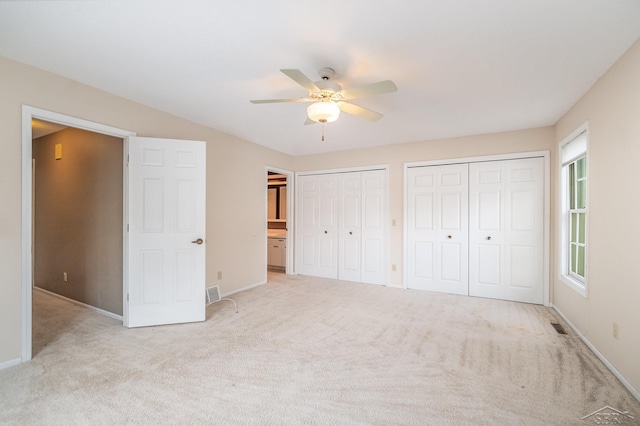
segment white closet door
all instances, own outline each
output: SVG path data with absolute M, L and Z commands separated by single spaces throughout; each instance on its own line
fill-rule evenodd
M 313 175 L 311 176 L 299 176 L 298 181 L 298 231 L 296 235 L 296 270 L 299 274 L 331 278 L 337 278 L 338 228 L 337 220 L 338 184 L 336 175 Z
M 339 249 L 338 278 L 342 280 L 357 281 L 361 281 L 361 237 L 362 211 L 361 182 L 361 172 L 354 172 L 352 173 L 344 173 L 338 174 L 339 190 L 339 213 L 338 217 L 339 225 Z
M 407 283 L 410 288 L 468 295 L 468 164 L 451 165 L 408 168 L 407 206 L 408 210 L 408 272 Z
M 361 182 L 362 192 L 361 256 L 362 260 L 361 271 L 361 282 L 383 285 L 386 281 L 386 267 L 387 263 L 386 248 L 386 226 L 387 222 L 386 201 L 386 171 L 382 170 L 362 172 Z
M 534 158 L 470 164 L 470 252 L 469 256 L 470 264 L 469 295 L 541 304 L 543 300 L 543 197 L 544 183 L 543 170 L 544 164 L 542 158 Z

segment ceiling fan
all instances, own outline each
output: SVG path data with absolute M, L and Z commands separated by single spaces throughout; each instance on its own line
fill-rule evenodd
M 367 96 L 389 93 L 397 91 L 396 85 L 390 80 L 382 81 L 348 89 L 344 89 L 337 83 L 331 80 L 335 76 L 335 72 L 332 68 L 324 67 L 319 72 L 321 80 L 313 82 L 298 69 L 281 69 L 280 71 L 292 79 L 308 91 L 308 97 L 281 99 L 251 100 L 250 102 L 256 104 L 290 102 L 313 102 L 307 109 L 308 118 L 304 124 L 327 123 L 337 120 L 341 111 L 345 112 L 370 121 L 377 121 L 384 115 L 346 101 Z

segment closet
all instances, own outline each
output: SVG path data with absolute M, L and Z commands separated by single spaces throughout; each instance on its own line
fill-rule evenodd
M 544 289 L 543 265 L 544 247 L 544 159 L 532 158 L 431 166 L 411 167 L 407 169 L 407 287 L 442 292 L 542 304 Z
M 301 175 L 297 177 L 296 262 L 296 273 L 306 275 L 377 284 L 386 284 L 386 221 L 387 202 L 386 189 L 386 170 L 370 170 L 339 173 L 330 173 L 310 175 Z

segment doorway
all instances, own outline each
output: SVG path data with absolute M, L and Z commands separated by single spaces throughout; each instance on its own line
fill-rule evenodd
M 32 123 L 32 151 L 34 168 L 33 195 L 34 199 L 33 220 L 33 283 L 34 287 L 92 308 L 122 321 L 123 309 L 123 256 L 123 158 L 124 140 L 120 138 L 34 119 Z
M 22 112 L 22 243 L 22 304 L 21 337 L 22 345 L 21 362 L 29 361 L 32 356 L 32 305 L 34 254 L 32 225 L 34 220 L 33 191 L 33 177 L 32 166 L 33 150 L 32 141 L 33 137 L 32 122 L 35 119 L 59 125 L 63 127 L 71 127 L 123 139 L 129 136 L 135 136 L 135 132 L 116 128 L 89 121 L 76 118 L 57 113 L 23 105 Z M 123 157 L 126 150 L 126 146 L 123 142 Z M 124 239 L 124 226 L 121 232 Z M 121 257 L 124 261 L 124 251 Z M 121 278 L 124 286 L 124 277 Z M 123 204 L 127 201 L 123 198 Z M 124 219 L 124 210 L 122 214 Z
M 292 189 L 293 183 L 293 172 L 273 167 L 266 167 L 267 212 L 265 212 L 267 227 L 266 245 L 267 249 L 267 281 L 271 281 L 281 274 L 292 274 L 292 249 L 291 238 L 293 227 L 293 218 L 292 205 L 293 193 Z

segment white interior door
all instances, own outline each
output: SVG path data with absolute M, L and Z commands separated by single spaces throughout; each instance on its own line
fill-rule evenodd
M 470 164 L 470 264 L 469 295 L 541 304 L 543 304 L 543 219 L 544 163 L 542 158 L 531 158 Z
M 362 208 L 361 185 L 361 173 L 358 172 L 338 174 L 339 194 L 339 213 L 338 217 L 339 227 L 339 250 L 338 273 L 338 279 L 359 282 L 361 279 L 361 269 L 362 265 L 361 246 Z
M 362 216 L 361 233 L 361 282 L 383 285 L 386 280 L 387 263 L 386 248 L 386 233 L 387 215 L 386 206 L 387 202 L 386 193 L 386 170 L 376 170 L 362 172 L 361 181 Z
M 409 288 L 429 290 L 464 295 L 468 295 L 468 164 L 455 164 L 450 165 L 409 168 L 407 172 L 408 250 L 408 271 L 407 284 Z
M 296 244 L 296 272 L 303 275 L 331 278 L 338 278 L 338 222 L 338 181 L 336 175 L 310 175 L 298 177 L 297 190 L 298 198 Z
M 127 208 L 129 231 L 127 245 L 128 253 L 127 302 L 125 306 L 125 325 L 132 327 L 200 321 L 205 320 L 205 191 L 206 149 L 205 142 L 134 137 L 128 137 L 128 185 Z

